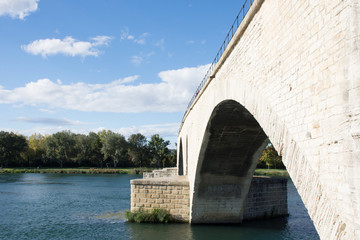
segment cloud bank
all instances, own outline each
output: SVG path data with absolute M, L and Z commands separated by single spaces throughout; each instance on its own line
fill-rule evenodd
M 38 7 L 38 4 L 39 0 L 0 0 L 0 16 L 5 16 L 7 15 L 14 19 L 18 18 L 22 20 L 32 12 L 36 11 Z
M 92 56 L 97 57 L 102 52 L 96 47 L 103 46 L 107 46 L 113 37 L 106 36 L 98 36 L 90 39 L 92 41 L 79 41 L 69 36 L 62 39 L 54 39 L 56 38 L 48 39 L 44 39 L 36 40 L 26 45 L 22 45 L 21 48 L 28 53 L 35 55 L 40 55 L 45 58 L 46 57 L 52 55 L 62 54 L 66 56 L 82 56 L 80 57 Z
M 81 125 L 87 124 L 79 121 L 75 121 L 63 118 L 37 118 L 21 117 L 17 117 L 15 120 L 15 121 L 20 122 L 32 123 L 50 125 L 59 125 L 63 126 L 66 125 L 70 126 Z
M 48 79 L 41 79 L 35 82 L 31 82 L 22 87 L 9 90 L 0 86 L 0 104 L 9 104 L 37 106 L 42 109 L 66 109 L 90 112 L 109 112 L 128 113 L 151 112 L 174 112 L 185 111 L 188 103 L 207 70 L 210 65 L 204 65 L 196 67 L 185 68 L 174 70 L 163 71 L 158 74 L 161 81 L 157 83 L 141 84 L 135 84 L 135 80 L 141 80 L 139 76 L 132 76 L 104 84 L 89 84 L 81 82 L 66 85 L 58 81 L 55 82 Z
M 90 132 L 94 132 L 96 133 L 103 130 L 110 130 L 128 137 L 132 134 L 140 133 L 149 138 L 154 134 L 158 134 L 163 137 L 167 138 L 172 137 L 176 137 L 179 129 L 179 123 L 170 123 L 162 124 L 146 125 L 125 127 L 116 129 L 110 129 L 102 127 L 92 128 L 92 129 L 81 127 L 82 126 L 90 124 L 63 118 L 35 118 L 19 117 L 14 120 L 20 122 L 34 123 L 38 123 L 39 125 L 32 128 L 26 128 L 26 130 L 22 130 L 21 133 L 27 136 L 29 136 L 35 133 L 39 133 L 43 135 L 52 134 L 60 131 L 69 130 L 74 133 L 79 134 L 87 134 Z M 18 130 L 10 129 L 0 128 L 1 131 L 18 132 Z
M 148 125 L 141 126 L 137 126 L 122 128 L 115 130 L 114 131 L 119 133 L 127 137 L 129 137 L 131 134 L 140 133 L 147 137 L 148 138 L 155 134 L 158 134 L 163 137 L 170 137 L 177 136 L 177 134 L 179 130 L 179 123 L 170 123 L 166 124 Z

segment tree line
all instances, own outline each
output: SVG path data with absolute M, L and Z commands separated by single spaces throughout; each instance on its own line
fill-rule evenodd
M 157 134 L 154 134 L 149 140 L 143 135 L 139 133 L 133 134 L 127 139 L 122 135 L 108 130 L 104 130 L 97 133 L 91 132 L 87 135 L 83 134 L 75 134 L 69 131 L 58 132 L 52 135 L 48 135 L 34 134 L 28 137 L 10 132 L 0 131 L 0 167 L 70 167 L 96 167 L 100 168 L 109 167 L 154 167 L 159 168 L 176 166 L 176 150 L 168 148 L 170 142 L 166 141 Z M 258 163 L 257 168 L 264 168 L 285 169 L 281 157 L 277 153 L 272 144 L 270 144 L 263 153 Z
M 76 134 L 69 131 L 63 131 L 50 135 L 34 134 L 28 137 L 11 132 L 0 131 L 0 167 L 4 168 L 9 167 L 95 167 L 101 168 L 106 167 L 158 167 L 171 167 L 176 165 L 176 150 L 169 149 L 170 142 L 164 139 L 157 134 L 152 135 L 149 140 L 143 135 L 139 133 L 133 134 L 127 139 L 122 135 L 108 130 L 104 130 L 97 133 L 91 131 L 88 135 L 82 134 Z

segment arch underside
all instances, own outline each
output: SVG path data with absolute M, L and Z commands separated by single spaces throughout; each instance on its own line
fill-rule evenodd
M 191 221 L 193 223 L 223 223 L 232 222 L 234 223 L 242 221 L 243 205 L 247 195 L 256 164 L 262 153 L 269 141 L 266 135 L 259 124 L 250 112 L 237 102 L 232 100 L 227 100 L 220 103 L 213 111 L 207 126 L 202 145 L 198 161 L 197 171 L 195 181 Z
M 177 165 L 178 167 L 178 174 L 179 176 L 184 175 L 183 166 L 183 154 L 182 139 L 180 139 L 179 154 L 178 158 L 179 160 Z

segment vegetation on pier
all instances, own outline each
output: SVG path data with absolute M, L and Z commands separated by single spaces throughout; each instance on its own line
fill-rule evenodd
M 128 222 L 145 223 L 166 223 L 175 222 L 174 218 L 170 215 L 169 211 L 165 209 L 153 208 L 152 211 L 146 210 L 142 209 L 144 208 L 140 208 L 134 211 L 126 211 L 125 215 Z

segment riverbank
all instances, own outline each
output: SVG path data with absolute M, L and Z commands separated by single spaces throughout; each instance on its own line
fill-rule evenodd
M 277 177 L 281 177 L 290 178 L 290 177 L 287 171 L 282 169 L 256 169 L 254 175 L 257 176 L 262 176 Z
M 30 173 L 47 173 L 70 174 L 141 174 L 144 172 L 149 172 L 155 169 L 153 168 L 115 168 L 117 169 L 111 168 L 61 168 L 63 169 L 57 168 L 4 168 L 0 170 L 0 174 Z M 254 175 L 259 176 L 280 177 L 284 177 L 289 178 L 289 174 L 286 170 L 274 169 L 256 169 Z
M 0 174 L 5 174 L 28 173 L 44 173 L 67 174 L 141 174 L 144 172 L 146 172 L 154 170 L 153 168 L 115 168 L 117 169 L 111 168 L 4 168 L 0 170 Z

